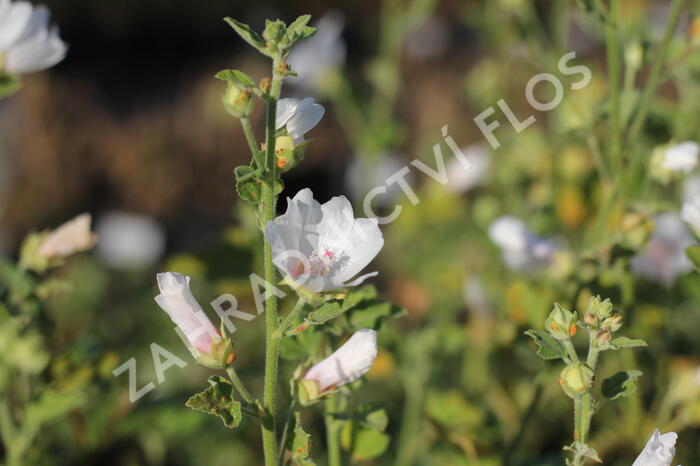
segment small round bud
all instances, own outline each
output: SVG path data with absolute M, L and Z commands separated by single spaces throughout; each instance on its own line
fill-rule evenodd
M 262 92 L 267 94 L 270 90 L 271 86 L 271 79 L 268 77 L 264 77 L 260 80 L 259 85 L 259 87 Z
M 609 317 L 604 320 L 602 324 L 603 328 L 608 328 L 612 332 L 616 332 L 622 327 L 623 321 L 623 317 L 618 313 L 614 313 Z
M 565 340 L 576 334 L 577 330 L 577 313 L 569 311 L 556 304 L 545 321 L 546 330 L 555 338 L 559 340 Z
M 599 345 L 606 345 L 611 341 L 612 337 L 611 331 L 607 328 L 600 331 L 596 334 L 596 341 L 597 341 Z
M 597 316 L 593 313 L 589 311 L 585 313 L 583 319 L 586 324 L 592 328 L 596 328 L 598 324 L 599 321 Z
M 593 387 L 595 379 L 594 371 L 586 364 L 582 362 L 579 362 L 568 366 L 563 369 L 560 375 L 558 382 L 567 395 L 571 398 L 578 398 Z
M 634 42 L 627 46 L 624 52 L 624 59 L 627 66 L 633 69 L 639 69 L 642 64 L 643 60 L 644 51 L 641 45 L 638 42 Z
M 604 319 L 608 317 L 612 314 L 613 309 L 613 305 L 609 299 L 602 301 L 601 300 L 600 296 L 594 296 L 590 298 L 587 308 L 587 312 L 595 315 L 599 319 Z
M 237 118 L 241 118 L 249 116 L 253 109 L 254 103 L 252 92 L 248 90 L 239 87 L 229 80 L 223 99 L 224 106 L 229 113 Z

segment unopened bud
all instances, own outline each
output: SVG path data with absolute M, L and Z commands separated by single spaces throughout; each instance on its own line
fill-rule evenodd
M 579 363 L 572 364 L 564 368 L 561 373 L 558 382 L 567 395 L 571 398 L 578 398 L 593 387 L 595 379 L 594 371 L 586 364 L 582 362 L 577 362 Z
M 254 102 L 251 90 L 240 89 L 237 85 L 230 81 L 229 81 L 222 100 L 225 108 L 232 115 L 238 118 L 248 117 L 252 111 L 254 106 Z
M 593 314 L 600 319 L 604 319 L 608 317 L 612 314 L 613 309 L 613 305 L 609 299 L 602 301 L 601 300 L 600 296 L 594 296 L 590 298 L 587 308 L 587 312 Z
M 271 79 L 268 77 L 262 77 L 259 83 L 259 87 L 262 92 L 267 94 L 270 90 L 271 86 Z
M 611 341 L 612 335 L 610 330 L 606 328 L 600 331 L 596 334 L 596 341 L 597 341 L 599 345 L 606 345 Z
M 598 318 L 594 313 L 590 312 L 586 312 L 584 315 L 583 319 L 585 323 L 589 326 L 593 328 L 597 327 L 598 323 Z
M 569 311 L 555 303 L 554 308 L 545 321 L 546 330 L 555 338 L 559 340 L 565 340 L 576 334 L 577 330 L 577 313 Z
M 627 66 L 633 69 L 639 69 L 642 64 L 644 52 L 642 46 L 638 42 L 634 42 L 628 46 L 625 50 L 624 55 L 624 59 Z
M 612 332 L 616 332 L 621 328 L 623 323 L 623 319 L 622 315 L 618 313 L 614 313 L 609 317 L 604 320 L 602 324 L 603 328 L 608 328 Z

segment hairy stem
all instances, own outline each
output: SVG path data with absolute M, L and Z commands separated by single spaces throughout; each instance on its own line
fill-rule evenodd
M 276 420 L 277 412 L 277 399 L 276 395 L 278 372 L 279 339 L 274 336 L 278 325 L 277 308 L 277 297 L 271 292 L 266 292 L 265 308 L 266 316 L 266 345 L 263 404 L 267 415 L 262 424 L 263 447 L 266 466 L 275 466 L 277 458 Z M 280 94 L 282 79 L 281 69 L 283 64 L 282 59 L 276 57 L 273 61 L 273 75 L 267 104 L 266 125 L 266 142 L 265 165 L 266 173 L 261 192 L 263 207 L 261 215 L 262 225 L 266 225 L 270 221 L 274 220 L 276 209 L 276 191 L 275 187 L 276 169 L 274 150 L 275 146 L 275 131 L 276 107 Z M 265 238 L 264 243 L 264 271 L 266 286 L 271 286 L 277 283 L 277 274 L 274 266 L 271 245 Z
M 252 396 L 243 383 L 233 366 L 228 366 L 226 370 L 230 380 L 238 392 L 241 396 L 248 404 L 253 404 L 254 400 Z
M 339 397 L 343 395 L 334 394 L 336 395 L 331 395 L 325 403 L 325 408 L 326 412 L 325 417 L 326 434 L 327 442 L 328 466 L 342 466 L 342 460 L 339 435 L 338 422 L 334 419 L 334 415 L 338 410 Z

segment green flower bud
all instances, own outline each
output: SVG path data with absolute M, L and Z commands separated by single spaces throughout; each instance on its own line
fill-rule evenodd
M 228 81 L 226 90 L 224 94 L 223 101 L 224 106 L 229 113 L 235 117 L 240 118 L 249 116 L 254 107 L 254 102 L 252 93 L 249 89 L 244 89 L 238 86 L 232 81 Z
M 600 295 L 591 297 L 587 306 L 587 312 L 595 315 L 599 319 L 604 319 L 608 317 L 612 314 L 613 306 L 609 299 L 602 301 Z
M 570 398 L 574 399 L 579 397 L 590 390 L 593 387 L 595 379 L 595 373 L 588 365 L 582 362 L 579 362 L 568 366 L 563 369 L 560 375 L 558 382 L 564 391 Z
M 622 327 L 623 321 L 621 314 L 617 313 L 613 313 L 612 315 L 604 320 L 601 327 L 609 329 L 612 332 L 616 332 Z
M 577 313 L 569 311 L 555 303 L 554 308 L 550 313 L 548 317 L 545 321 L 546 330 L 555 338 L 559 340 L 563 340 L 571 338 L 577 331 Z
M 644 53 L 644 51 L 640 43 L 634 42 L 627 46 L 624 52 L 624 59 L 627 66 L 633 69 L 639 69 L 642 64 Z
M 218 340 L 213 340 L 209 353 L 199 352 L 195 350 L 190 350 L 198 363 L 213 369 L 222 369 L 232 364 L 236 358 L 231 340 L 225 337 Z

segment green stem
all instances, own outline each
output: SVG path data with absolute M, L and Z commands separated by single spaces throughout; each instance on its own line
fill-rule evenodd
M 258 162 L 261 162 L 260 157 L 261 152 L 258 147 L 252 127 L 250 121 L 248 117 L 242 117 L 240 120 L 250 150 L 254 159 L 258 164 L 258 170 L 261 164 Z
M 274 336 L 278 324 L 277 309 L 277 296 L 270 292 L 266 292 L 265 308 L 266 316 L 266 345 L 263 404 L 266 412 L 265 418 L 262 423 L 262 432 L 265 466 L 275 466 L 277 458 L 276 420 L 277 412 L 277 399 L 276 394 L 278 373 L 279 339 Z M 274 219 L 276 212 L 276 192 L 275 188 L 276 168 L 274 151 L 275 145 L 275 131 L 276 107 L 280 94 L 282 82 L 281 69 L 284 61 L 280 58 L 274 58 L 273 63 L 273 75 L 267 104 L 266 127 L 266 143 L 265 178 L 262 184 L 261 195 L 263 204 L 261 225 L 265 225 Z M 273 261 L 271 244 L 265 239 L 264 244 L 264 272 L 266 284 L 274 285 L 277 281 L 277 274 Z
M 294 307 L 285 318 L 278 328 L 275 334 L 276 338 L 282 338 L 288 330 L 290 326 L 295 320 L 303 309 L 306 303 L 304 298 L 300 297 Z
M 296 398 L 294 394 L 290 403 L 288 411 L 287 416 L 283 430 L 280 443 L 280 447 L 278 455 L 278 466 L 283 466 L 285 457 L 285 452 L 286 448 L 285 445 L 287 441 L 288 432 L 293 419 L 294 410 L 296 407 Z
M 577 353 L 571 341 L 571 339 L 567 338 L 568 339 L 560 340 L 562 344 L 567 352 L 567 354 L 572 363 L 576 363 L 579 362 L 579 358 Z
M 327 443 L 328 466 L 342 466 L 342 460 L 339 436 L 338 424 L 334 417 L 334 413 L 336 413 L 338 409 L 338 397 L 342 395 L 330 395 L 325 403 L 325 419 Z
M 226 371 L 232 383 L 239 393 L 244 400 L 249 404 L 253 404 L 254 400 L 250 393 L 246 388 L 233 366 L 226 367 Z
M 621 166 L 621 156 L 620 152 L 621 144 L 620 105 L 619 86 L 619 47 L 617 33 L 619 12 L 620 8 L 619 0 L 610 0 L 609 7 L 609 14 L 606 21 L 606 41 L 608 73 L 612 120 L 610 139 L 611 141 L 611 161 L 616 162 L 613 166 Z
M 676 29 L 684 0 L 674 0 L 670 8 L 670 12 L 664 35 L 658 51 L 658 55 L 653 65 L 649 78 L 643 91 L 638 111 L 627 136 L 626 142 L 634 141 L 642 127 L 647 115 L 652 99 L 656 92 L 663 69 L 666 62 L 668 52 L 672 37 Z

